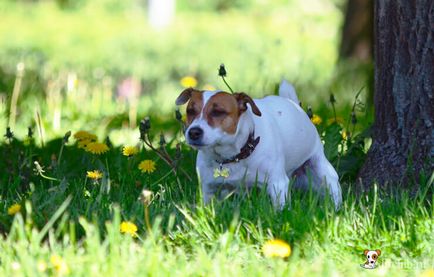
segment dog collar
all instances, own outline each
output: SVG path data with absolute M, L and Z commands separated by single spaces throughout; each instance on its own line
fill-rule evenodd
M 226 159 L 222 161 L 215 161 L 221 165 L 235 162 L 236 163 L 243 159 L 244 159 L 248 158 L 255 149 L 258 144 L 260 140 L 260 136 L 255 139 L 254 132 L 253 132 L 251 133 L 250 133 L 248 138 L 246 142 L 242 148 L 241 148 L 239 153 L 233 157 L 229 159 Z

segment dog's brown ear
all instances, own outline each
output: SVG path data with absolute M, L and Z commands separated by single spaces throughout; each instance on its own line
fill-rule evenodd
M 381 250 L 377 249 L 378 250 L 375 250 L 378 256 L 382 255 L 381 254 Z
M 198 90 L 196 90 L 190 87 L 181 92 L 181 93 L 175 101 L 176 105 L 182 105 L 186 103 L 190 100 L 191 97 L 193 92 Z
M 242 92 L 238 93 L 235 93 L 233 94 L 237 101 L 238 102 L 238 106 L 241 112 L 243 112 L 247 110 L 247 103 L 251 105 L 252 111 L 255 115 L 260 116 L 262 115 L 259 109 L 256 105 L 251 97 L 246 94 Z
M 369 251 L 367 248 L 365 251 L 364 249 L 364 255 L 366 256 Z

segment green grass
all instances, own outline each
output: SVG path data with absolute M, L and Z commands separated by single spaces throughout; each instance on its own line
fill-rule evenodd
M 78 149 L 72 141 L 65 146 L 60 163 L 52 163 L 51 155 L 60 153 L 61 140 L 52 141 L 42 149 L 31 144 L 26 146 L 15 140 L 0 147 L 2 155 L 16 158 L 2 160 L 1 166 L 7 173 L 2 174 L 0 224 L 3 236 L 0 242 L 0 275 L 49 275 L 58 273 L 51 260 L 53 255 L 61 256 L 72 276 L 106 275 L 115 276 L 122 273 L 156 275 L 202 276 L 206 275 L 255 276 L 271 275 L 284 276 L 293 274 L 310 276 L 338 274 L 348 276 L 369 274 L 403 276 L 412 275 L 434 266 L 434 232 L 433 179 L 423 179 L 418 190 L 412 195 L 398 188 L 384 189 L 375 188 L 362 193 L 355 193 L 355 184 L 343 183 L 344 205 L 337 213 L 328 199 L 319 199 L 314 193 L 292 191 L 291 208 L 279 212 L 274 210 L 264 190 L 256 189 L 243 196 L 233 196 L 203 207 L 196 178 L 191 182 L 181 175 L 179 184 L 167 165 L 152 152 L 143 149 L 137 156 L 130 158 L 121 155 L 121 148 L 111 148 L 109 152 L 99 157 Z M 265 258 L 260 251 L 263 243 L 272 238 L 281 238 L 292 246 L 292 255 L 286 260 Z M 359 267 L 364 261 L 363 249 L 381 249 L 380 267 L 370 272 Z M 138 198 L 143 187 L 155 193 L 149 208 L 152 230 L 147 230 L 144 218 L 144 205 Z M 194 173 L 194 151 L 183 147 L 180 167 Z M 119 233 L 120 221 L 133 221 L 138 227 L 138 238 Z M 150 174 L 141 173 L 136 166 L 143 159 L 153 159 L 157 165 L 156 171 Z M 97 183 L 85 179 L 86 170 L 100 169 L 105 177 Z M 32 161 L 38 161 L 45 169 L 44 175 L 60 181 L 49 180 L 34 173 Z M 7 209 L 14 203 L 22 203 L 22 213 L 15 216 L 7 215 Z M 47 264 L 45 272 L 38 272 L 38 265 Z M 169 154 L 174 155 L 174 149 L 168 147 Z
M 0 1 L 0 131 L 12 126 L 14 139 L 3 138 L 0 144 L 0 276 L 61 276 L 61 268 L 68 268 L 69 276 L 118 276 L 122 274 L 160 276 L 358 276 L 362 275 L 401 276 L 416 275 L 434 266 L 434 235 L 433 176 L 426 176 L 410 190 L 399 187 L 373 187 L 367 191 L 361 191 L 355 180 L 357 172 L 363 162 L 370 144 L 369 125 L 372 121 L 372 109 L 363 105 L 370 88 L 367 81 L 372 74 L 372 65 L 336 64 L 339 27 L 342 16 L 336 4 L 341 1 L 265 1 L 250 5 L 238 1 L 234 8 L 217 13 L 207 1 L 196 1 L 193 7 L 181 0 L 174 25 L 163 32 L 157 32 L 147 26 L 145 12 L 135 1 L 95 0 L 64 11 L 50 1 L 28 2 Z M 204 206 L 195 172 L 195 152 L 184 145 L 179 123 L 174 118 L 174 100 L 183 88 L 179 83 L 181 77 L 191 75 L 197 78 L 199 89 L 208 84 L 221 89 L 227 89 L 216 75 L 221 61 L 226 64 L 230 86 L 256 97 L 272 93 L 283 76 L 294 83 L 305 110 L 309 104 L 323 120 L 317 127 L 325 145 L 326 155 L 337 169 L 342 181 L 345 205 L 336 213 L 328 198 L 322 200 L 312 192 L 292 191 L 291 209 L 275 212 L 265 191 L 258 189 Z M 178 154 L 175 145 L 181 143 L 177 178 L 163 160 L 139 143 L 138 121 L 147 115 L 151 117 L 151 140 L 158 146 L 160 131 L 168 142 L 166 149 L 173 158 Z M 74 132 L 84 129 L 97 134 L 101 142 L 108 136 L 113 143 L 107 153 L 98 157 L 80 149 L 72 138 L 62 147 L 62 135 L 69 130 Z M 277 237 L 291 244 L 292 254 L 288 259 L 266 259 L 261 250 L 264 242 Z M 117 87 L 127 76 L 138 80 L 142 87 L 140 96 L 124 101 L 117 98 Z M 382 250 L 379 268 L 367 271 L 358 266 L 364 262 L 363 252 L 365 248 Z M 153 191 L 153 198 L 148 210 L 152 228 L 147 228 L 144 203 L 138 199 L 143 189 Z M 138 237 L 133 238 L 120 232 L 121 221 L 131 221 L 138 226 Z M 145 159 L 156 161 L 156 171 L 149 174 L 139 172 L 138 163 Z M 141 152 L 130 158 L 122 156 L 122 145 L 140 145 Z M 96 183 L 85 177 L 88 170 L 100 170 L 104 177 Z M 356 102 L 357 123 L 352 125 L 350 116 L 355 96 L 361 89 L 362 95 Z M 335 115 L 329 101 L 330 92 L 336 96 L 337 125 L 329 123 Z M 8 215 L 8 209 L 16 202 L 22 206 L 20 214 Z M 32 126 L 34 140 L 28 144 L 27 126 Z M 26 65 L 22 76 L 15 69 L 21 60 Z M 191 177 L 191 181 L 180 172 L 181 167 Z M 10 112 L 17 110 L 15 120 L 11 120 Z M 341 134 L 352 132 L 346 141 Z M 44 171 L 37 172 L 36 161 Z

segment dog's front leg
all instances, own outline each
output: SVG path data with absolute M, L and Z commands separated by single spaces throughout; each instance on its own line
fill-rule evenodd
M 205 205 L 209 204 L 211 200 L 215 195 L 216 191 L 212 186 L 212 184 L 205 182 L 203 182 L 202 185 L 202 193 L 204 205 Z
M 269 180 L 268 184 L 267 189 L 268 194 L 272 200 L 274 207 L 279 210 L 282 210 L 288 200 L 288 204 L 290 200 L 289 190 L 288 192 L 289 184 L 289 180 L 285 173 L 281 177 L 280 173 L 278 177 L 274 177 L 272 176 Z

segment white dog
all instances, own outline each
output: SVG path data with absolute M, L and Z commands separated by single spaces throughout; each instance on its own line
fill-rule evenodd
M 188 102 L 187 111 L 187 127 L 185 133 L 187 143 L 199 151 L 196 164 L 202 188 L 204 202 L 208 203 L 217 192 L 228 185 L 239 188 L 241 184 L 250 187 L 256 184 L 267 184 L 267 192 L 271 198 L 276 208 L 281 209 L 289 198 L 288 189 L 291 178 L 295 177 L 295 186 L 307 188 L 311 182 L 314 189 L 321 192 L 329 191 L 337 210 L 341 204 L 342 200 L 341 190 L 336 171 L 325 157 L 322 144 L 316 129 L 305 112 L 300 107 L 294 88 L 287 81 L 282 81 L 279 90 L 279 96 L 268 96 L 261 99 L 253 99 L 244 93 L 236 93 L 232 94 L 221 91 L 201 91 L 191 88 L 184 90 L 175 101 L 178 106 Z

